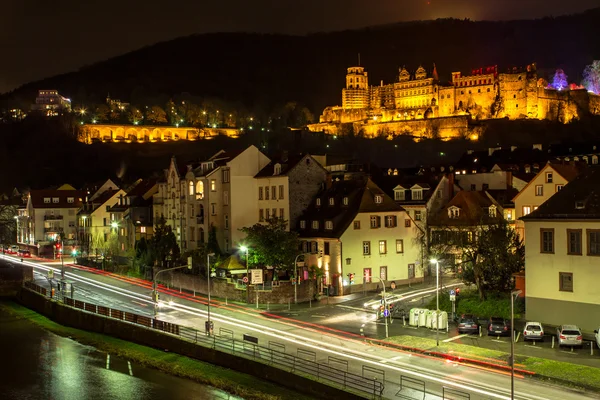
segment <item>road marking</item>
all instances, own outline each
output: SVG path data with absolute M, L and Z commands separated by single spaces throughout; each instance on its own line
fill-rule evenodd
M 491 341 L 499 343 L 505 343 L 504 341 L 496 339 L 492 339 Z
M 355 307 L 342 305 L 336 305 L 337 307 L 349 309 L 357 311 L 368 312 L 370 312 L 367 309 Z
M 559 351 L 566 354 L 576 355 L 577 353 L 569 351 L 561 350 Z
M 447 339 L 446 339 L 441 342 L 449 342 L 465 337 L 469 336 L 469 334 L 460 334 L 460 335 Z
M 107 354 L 106 363 L 106 369 L 110 369 L 110 356 L 111 355 Z
M 540 346 L 530 345 L 526 344 L 523 346 L 527 347 L 539 349 L 542 349 L 543 351 L 544 348 Z
M 134 300 L 131 301 L 134 303 L 145 307 L 148 305 L 140 302 L 138 302 Z
M 130 376 L 133 376 L 132 369 L 130 361 L 127 361 L 128 365 L 129 372 Z
M 326 318 L 326 316 L 324 315 L 318 315 L 314 314 L 316 315 L 311 315 L 311 317 L 316 318 Z
M 386 359 L 381 359 L 380 362 L 382 363 L 391 362 L 397 360 L 398 360 L 404 357 L 403 355 L 401 356 L 397 356 L 392 358 Z

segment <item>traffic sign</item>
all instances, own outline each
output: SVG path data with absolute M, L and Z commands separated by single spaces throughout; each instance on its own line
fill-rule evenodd
M 456 294 L 455 291 L 456 290 L 450 290 L 450 295 L 452 296 Z
M 250 269 L 251 277 L 251 283 L 254 285 L 263 283 L 263 270 L 261 269 L 252 269 L 251 271 Z
M 248 277 L 246 276 L 244 277 L 242 278 L 244 279 L 242 279 L 244 283 L 247 283 L 248 281 Z

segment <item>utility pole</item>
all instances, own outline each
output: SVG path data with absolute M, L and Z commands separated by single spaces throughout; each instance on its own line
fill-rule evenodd
M 191 271 L 192 265 L 192 256 L 188 257 L 188 264 L 186 265 L 171 268 L 158 271 L 154 276 L 153 280 L 152 293 L 152 300 L 154 303 L 154 316 L 156 316 L 158 305 L 157 277 L 161 273 L 162 273 L 179 269 L 186 268 L 190 269 Z
M 303 254 L 300 254 L 295 257 L 294 265 L 295 269 L 295 273 L 294 276 L 296 281 L 294 285 L 294 301 L 296 305 L 297 303 L 297 287 L 299 283 L 299 281 L 297 273 L 297 261 L 300 256 L 303 256 Z
M 514 344 L 515 340 L 514 335 L 514 298 L 523 292 L 520 290 L 516 290 L 511 292 L 511 354 L 510 358 L 511 372 L 511 400 L 514 400 Z
M 205 329 L 206 333 L 210 336 L 213 331 L 213 324 L 210 319 L 210 304 L 211 300 L 210 283 L 210 258 L 211 256 L 215 256 L 215 253 L 210 253 L 208 254 L 207 255 L 207 277 L 208 297 L 207 312 L 208 316 L 208 320 L 206 324 Z

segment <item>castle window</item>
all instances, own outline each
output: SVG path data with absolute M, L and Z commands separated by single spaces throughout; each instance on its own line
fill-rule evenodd
M 487 88 L 487 92 L 489 93 L 490 92 L 490 88 Z
M 478 93 L 481 93 L 481 89 L 478 89 Z

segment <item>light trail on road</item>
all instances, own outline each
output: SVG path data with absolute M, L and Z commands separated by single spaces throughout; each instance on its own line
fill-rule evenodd
M 490 396 L 496 399 L 511 399 L 503 394 L 507 390 L 500 387 L 459 377 L 450 377 L 446 374 L 426 368 L 394 360 L 394 363 L 403 364 L 405 368 L 382 363 L 382 356 L 367 357 L 359 351 L 328 343 L 267 326 L 247 321 L 241 322 L 236 318 L 217 313 L 211 312 L 211 318 L 218 322 L 248 330 L 310 348 L 390 370 L 410 375 L 443 385 L 485 396 Z M 145 295 L 126 289 L 78 275 L 71 272 L 65 272 L 66 276 L 73 280 L 132 299 L 143 301 L 153 306 L 150 295 Z M 200 317 L 206 317 L 207 312 L 185 305 L 172 302 L 162 305 L 176 311 Z M 22 263 L 38 269 L 60 272 L 60 268 L 39 264 L 24 260 Z M 517 398 L 542 400 L 547 398 L 539 396 L 517 392 Z M 340 340 L 348 341 L 347 338 L 331 335 Z M 305 328 L 294 326 L 295 329 L 307 330 Z M 366 347 L 363 342 L 352 341 Z M 400 352 L 393 349 L 385 349 L 391 351 Z

